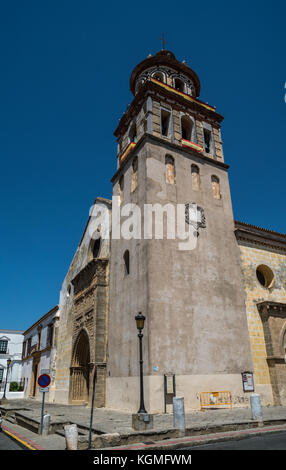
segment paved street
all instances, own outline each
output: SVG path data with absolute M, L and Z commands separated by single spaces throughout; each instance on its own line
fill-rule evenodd
M 269 434 L 259 436 L 255 436 L 246 438 L 239 440 L 234 440 L 215 443 L 208 444 L 200 446 L 195 446 L 182 449 L 185 450 L 245 450 L 286 450 L 286 432 L 279 433 Z
M 0 450 L 22 450 L 24 449 L 20 446 L 4 432 L 0 432 Z

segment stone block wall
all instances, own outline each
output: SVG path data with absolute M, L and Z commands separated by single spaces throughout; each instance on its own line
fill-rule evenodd
M 258 302 L 269 301 L 286 303 L 286 254 L 279 253 L 278 250 L 273 250 L 246 242 L 239 241 L 241 261 L 241 265 L 244 281 L 246 297 L 246 308 L 250 341 L 254 366 L 255 380 L 257 391 L 261 390 L 263 401 L 271 403 L 271 379 L 268 364 L 266 359 L 267 355 L 265 340 L 265 334 L 261 318 L 257 306 Z M 269 288 L 263 287 L 259 282 L 256 275 L 256 268 L 262 264 L 270 267 L 274 274 L 274 280 L 273 285 Z

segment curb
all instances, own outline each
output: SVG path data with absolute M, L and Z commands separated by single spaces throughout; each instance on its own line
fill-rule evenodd
M 239 431 L 220 432 L 220 433 L 206 435 L 185 437 L 174 439 L 169 439 L 148 444 L 140 443 L 130 445 L 96 449 L 97 450 L 132 450 L 136 451 L 151 450 L 169 450 L 188 447 L 193 447 L 193 446 L 230 440 L 239 440 L 251 436 L 256 436 L 265 433 L 278 433 L 286 430 L 286 425 L 278 425 L 276 426 L 270 426 L 258 428 L 247 429 Z
M 2 430 L 11 438 L 26 449 L 31 450 L 45 450 L 43 447 L 29 439 L 28 439 L 17 432 L 16 432 L 5 425 L 2 425 Z
M 266 420 L 262 423 L 257 421 L 248 421 L 232 423 L 222 423 L 214 425 L 205 425 L 195 426 L 191 428 L 186 428 L 184 435 L 177 429 L 173 428 L 161 430 L 151 430 L 134 433 L 124 433 L 120 434 L 116 433 L 108 433 L 94 437 L 92 447 L 93 449 L 128 448 L 131 446 L 151 444 L 151 445 L 155 446 L 159 443 L 164 443 L 184 438 L 197 439 L 206 439 L 206 436 L 212 435 L 215 436 L 221 436 L 225 433 L 236 432 L 255 432 L 258 428 L 265 427 L 269 428 L 275 426 L 286 425 L 286 419 L 280 420 Z M 79 437 L 79 444 L 80 450 L 85 450 L 87 447 L 87 442 L 86 437 Z

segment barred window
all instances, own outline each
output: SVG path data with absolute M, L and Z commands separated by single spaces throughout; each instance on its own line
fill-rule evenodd
M 2 368 L 0 368 L 0 383 L 3 381 L 4 369 Z
M 8 341 L 6 340 L 0 340 L 0 353 L 5 354 L 7 353 L 8 343 Z

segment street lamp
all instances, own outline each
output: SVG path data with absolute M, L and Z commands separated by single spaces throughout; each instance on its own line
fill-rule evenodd
M 8 401 L 6 397 L 6 391 L 7 383 L 9 368 L 11 363 L 11 359 L 9 359 L 11 358 L 7 359 L 7 370 L 5 384 L 4 392 L 3 396 L 1 400 L 1 403 L 7 402 Z
M 143 336 L 142 331 L 144 327 L 145 317 L 140 311 L 135 317 L 137 329 L 138 329 L 139 347 L 140 361 L 139 359 L 140 367 L 140 407 L 138 413 L 147 413 L 147 412 L 144 405 L 144 399 L 143 378 L 143 363 L 142 344 L 142 340 Z

